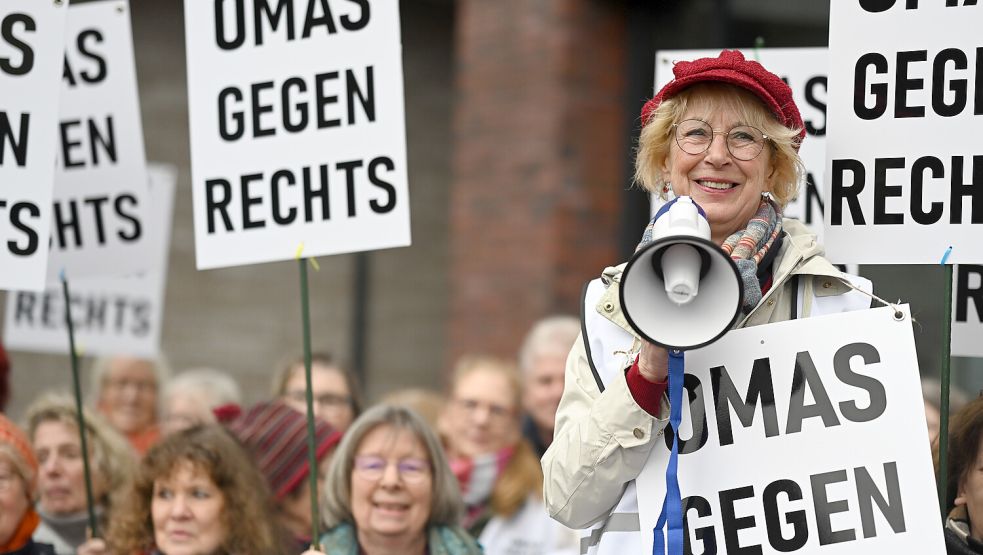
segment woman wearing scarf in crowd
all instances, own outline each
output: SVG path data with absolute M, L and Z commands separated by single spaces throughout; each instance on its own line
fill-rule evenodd
M 328 530 L 320 539 L 321 551 L 307 551 L 304 555 L 323 553 L 331 555 L 479 555 L 483 552 L 471 536 L 459 526 L 462 509 L 459 491 L 436 436 L 428 424 L 412 410 L 401 406 L 377 405 L 361 415 L 345 434 L 333 458 L 326 481 L 324 515 Z
M 438 424 L 452 470 L 458 479 L 465 506 L 464 526 L 482 545 L 488 554 L 509 553 L 536 555 L 543 553 L 576 553 L 576 537 L 572 532 L 550 519 L 542 502 L 542 474 L 538 459 L 529 443 L 521 436 L 521 379 L 514 364 L 489 357 L 469 356 L 461 359 L 456 366 L 448 392 L 448 402 Z
M 707 213 L 712 240 L 731 256 L 740 270 L 744 289 L 744 305 L 735 327 L 745 327 L 802 317 L 869 308 L 870 298 L 853 287 L 870 287 L 866 279 L 845 275 L 823 257 L 823 249 L 800 222 L 782 218 L 783 208 L 797 193 L 804 170 L 797 151 L 806 131 L 789 87 L 778 77 L 736 51 L 724 51 L 717 57 L 677 63 L 673 70 L 675 78 L 643 106 L 635 178 L 644 188 L 665 198 L 669 192 L 690 196 Z M 634 482 L 667 423 L 669 408 L 666 397 L 668 354 L 664 349 L 642 340 L 627 324 L 618 298 L 622 266 L 607 269 L 587 288 L 583 308 L 585 337 L 580 338 L 568 358 L 564 393 L 558 410 L 554 441 L 543 459 L 545 498 L 551 515 L 573 528 L 593 528 L 586 536 L 582 553 L 637 553 L 640 549 L 637 499 Z M 651 223 L 639 247 L 651 241 Z
M 39 465 L 37 510 L 42 520 L 34 536 L 39 541 L 52 544 L 57 555 L 73 555 L 86 541 L 89 521 L 84 476 L 84 468 L 75 401 L 66 395 L 47 394 L 40 397 L 29 406 L 26 417 L 27 429 Z M 114 510 L 131 485 L 136 465 L 136 455 L 127 441 L 100 416 L 84 410 L 95 511 L 100 530 L 104 530 Z
M 168 436 L 152 447 L 141 461 L 134 487 L 130 491 L 123 507 L 111 521 L 105 543 L 98 539 L 102 551 L 92 550 L 89 554 L 216 555 L 281 555 L 283 542 L 271 510 L 269 493 L 264 480 L 243 447 L 223 428 L 216 424 L 191 428 Z
M 54 555 L 53 548 L 47 544 L 35 543 L 32 536 L 41 520 L 33 508 L 33 504 L 38 466 L 26 435 L 1 413 L 0 415 L 0 555 Z
M 983 396 L 967 404 L 952 417 L 949 430 L 946 495 L 946 506 L 949 511 L 944 530 L 947 555 L 983 555 Z M 933 443 L 936 472 L 939 467 L 939 443 L 936 439 Z

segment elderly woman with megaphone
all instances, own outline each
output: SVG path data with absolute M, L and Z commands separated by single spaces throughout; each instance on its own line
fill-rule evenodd
M 704 312 L 720 311 L 727 314 L 724 330 L 869 307 L 871 298 L 856 288 L 869 289 L 869 281 L 843 274 L 823 257 L 823 248 L 800 222 L 783 218 L 783 207 L 795 196 L 805 169 L 797 152 L 806 131 L 789 87 L 778 77 L 736 51 L 724 51 L 717 57 L 675 64 L 674 79 L 644 105 L 635 177 L 646 189 L 661 196 L 689 197 L 701 208 L 709 224 L 709 237 L 736 265 L 735 289 L 742 289 L 733 306 L 702 308 Z M 557 412 L 555 438 L 542 461 L 545 479 L 544 493 L 551 516 L 573 528 L 593 528 L 583 541 L 582 553 L 641 553 L 635 481 L 667 423 L 669 408 L 666 397 L 668 352 L 630 325 L 620 298 L 624 265 L 608 269 L 585 290 L 583 334 L 568 358 L 565 390 Z M 699 327 L 701 321 L 683 322 L 664 316 L 663 327 Z M 653 239 L 652 223 L 639 244 L 640 251 Z M 721 335 L 711 333 L 704 343 Z

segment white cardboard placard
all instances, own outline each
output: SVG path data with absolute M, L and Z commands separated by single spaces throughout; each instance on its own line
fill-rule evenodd
M 49 244 L 47 239 L 52 210 L 51 206 L 57 138 L 58 93 L 62 67 L 67 2 L 56 3 L 52 0 L 5 0 L 0 15 L 0 143 L 0 275 L 0 289 L 24 289 L 39 290 L 44 287 Z
M 952 288 L 953 296 L 951 340 L 951 356 L 983 357 L 983 265 L 958 265 L 954 267 Z
M 127 0 L 107 0 L 70 6 L 64 42 L 66 66 L 62 81 L 58 131 L 60 144 L 57 160 L 51 235 L 52 244 L 48 266 L 48 281 L 55 282 L 63 269 L 70 280 L 97 275 L 127 275 L 148 269 L 152 263 L 148 245 L 148 201 L 147 174 L 134 59 L 129 7 Z
M 938 264 L 949 245 L 953 247 L 949 263 L 983 263 L 983 162 L 978 134 L 983 120 L 983 93 L 978 89 L 982 67 L 979 60 L 980 30 L 983 26 L 983 9 L 975 2 L 921 2 L 873 1 L 830 2 L 829 136 L 825 194 L 827 254 L 832 261 L 880 264 Z
M 800 154 L 807 171 L 804 182 L 800 184 L 799 196 L 785 207 L 785 216 L 802 220 L 822 244 L 823 238 L 823 209 L 821 192 L 823 185 L 826 143 L 826 95 L 828 64 L 828 53 L 826 48 L 761 48 L 759 49 L 739 49 L 747 60 L 757 60 L 767 69 L 785 80 L 793 91 L 793 97 L 805 124 L 807 135 L 801 146 Z M 655 91 L 659 90 L 673 78 L 672 69 L 674 62 L 719 56 L 720 50 L 665 50 L 656 52 Z
M 174 194 L 177 172 L 172 166 L 150 165 L 148 171 L 152 204 L 152 218 L 149 222 L 146 240 L 153 259 L 152 269 L 138 275 L 125 277 L 92 277 L 69 280 L 76 345 L 84 354 L 101 355 L 126 354 L 142 358 L 155 358 L 159 352 Z M 11 350 L 68 354 L 68 336 L 65 324 L 63 292 L 60 285 L 53 285 L 41 292 L 11 292 L 7 298 L 4 331 L 4 344 Z
M 695 396 L 688 403 L 684 394 L 678 476 L 687 516 L 687 531 L 694 552 L 728 553 L 759 544 L 765 553 L 779 552 L 776 537 L 785 540 L 782 551 L 816 554 L 943 553 L 944 548 L 912 329 L 907 306 L 902 306 L 905 318 L 896 322 L 891 306 L 735 330 L 711 346 L 685 354 L 687 381 Z M 657 441 L 637 482 L 643 544 L 651 553 L 652 533 L 663 504 L 669 449 L 664 441 Z M 706 547 L 712 534 L 717 550 Z
M 282 9 L 256 7 L 257 0 L 234 2 L 184 1 L 187 51 L 193 195 L 197 268 L 203 269 L 291 259 L 303 243 L 303 254 L 313 256 L 410 245 L 410 235 L 400 30 L 398 2 L 371 0 L 363 2 L 304 2 L 292 0 L 275 4 Z

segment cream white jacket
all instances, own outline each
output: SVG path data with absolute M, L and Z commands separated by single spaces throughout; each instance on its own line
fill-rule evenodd
M 545 500 L 550 516 L 572 528 L 583 529 L 579 553 L 595 555 L 627 555 L 641 552 L 637 501 L 634 482 L 648 458 L 654 439 L 661 436 L 669 415 L 669 401 L 664 395 L 659 416 L 652 416 L 638 406 L 627 387 L 625 376 L 640 346 L 640 340 L 629 327 L 620 307 L 618 290 L 623 266 L 608 268 L 585 288 L 582 331 L 567 360 L 564 392 L 557 412 L 554 439 L 542 460 Z M 773 265 L 773 285 L 755 309 L 735 327 L 745 327 L 803 317 L 870 308 L 870 297 L 855 288 L 871 291 L 869 280 L 844 274 L 822 257 L 822 248 L 799 221 L 783 220 L 784 240 Z

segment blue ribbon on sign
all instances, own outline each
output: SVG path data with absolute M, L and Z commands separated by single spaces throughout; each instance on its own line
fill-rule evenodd
M 666 494 L 661 512 L 653 532 L 653 555 L 682 555 L 684 546 L 684 537 L 681 493 L 679 488 L 677 472 L 678 466 L 678 432 L 681 422 L 681 410 L 684 374 L 684 359 L 683 352 L 678 350 L 670 350 L 668 364 L 670 415 L 669 425 L 673 435 L 673 441 L 669 461 L 666 472 Z M 664 550 L 668 543 L 668 553 Z

